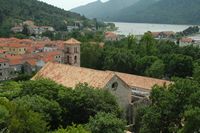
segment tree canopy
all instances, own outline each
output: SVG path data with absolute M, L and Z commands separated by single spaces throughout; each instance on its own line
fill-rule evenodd
M 34 81 L 30 80 L 31 81 L 13 82 L 15 81 L 1 83 L 0 88 L 1 93 L 0 98 L 0 132 L 4 132 L 27 133 L 27 132 L 34 133 L 43 133 L 48 132 L 55 131 L 55 133 L 75 133 L 73 132 L 82 133 L 93 133 L 93 131 L 85 126 L 89 121 L 90 117 L 93 117 L 100 112 L 105 112 L 105 114 L 112 114 L 116 119 L 116 123 L 113 123 L 113 126 L 117 126 L 118 122 L 123 121 L 122 115 L 122 111 L 116 101 L 115 97 L 107 91 L 102 89 L 98 89 L 91 87 L 86 84 L 81 84 L 77 85 L 74 89 L 65 87 L 57 84 L 55 82 L 45 79 L 42 79 Z M 105 128 L 105 131 L 111 129 Z M 122 128 L 122 126 L 118 129 Z

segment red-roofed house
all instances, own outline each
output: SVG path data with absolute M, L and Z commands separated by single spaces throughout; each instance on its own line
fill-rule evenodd
M 184 37 L 186 38 L 181 38 L 179 41 L 179 45 L 181 46 L 185 46 L 192 45 L 194 42 L 192 38 L 190 38 Z
M 116 41 L 120 40 L 119 36 L 115 33 L 111 32 L 106 32 L 105 35 L 105 41 Z
M 1 45 L 2 49 L 3 49 L 7 51 L 11 54 L 18 55 L 25 54 L 27 49 L 27 45 L 24 44 L 12 43 L 11 44 L 7 44 Z

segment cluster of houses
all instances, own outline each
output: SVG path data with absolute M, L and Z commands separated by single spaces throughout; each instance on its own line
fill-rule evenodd
M 175 39 L 175 37 L 176 33 L 172 31 L 164 31 L 160 32 L 150 32 L 154 38 L 159 40 L 162 39 L 168 39 L 166 40 L 171 39 Z
M 55 31 L 53 27 L 49 26 L 36 26 L 33 21 L 29 20 L 27 20 L 20 24 L 15 26 L 16 27 L 12 27 L 11 30 L 13 33 L 22 33 L 24 29 L 24 28 L 28 28 L 26 30 L 28 31 L 25 31 L 29 33 L 27 34 L 34 35 L 40 35 L 45 32 L 49 31 L 51 32 Z
M 80 48 L 78 46 L 75 50 L 77 51 L 71 51 L 65 48 L 69 45 L 70 48 L 77 44 L 81 43 L 73 39 L 69 39 L 68 41 L 35 41 L 27 39 L 5 38 L 0 38 L 0 80 L 6 80 L 11 79 L 17 77 L 20 73 L 30 74 L 34 73 L 41 69 L 47 62 L 55 62 L 60 63 L 76 61 L 78 66 L 81 64 L 77 61 L 80 55 L 75 53 L 78 53 Z M 73 53 L 73 55 L 76 59 L 72 58 L 69 54 L 67 55 L 67 53 Z M 67 61 L 63 59 L 66 54 L 67 56 L 65 59 L 67 59 Z
M 125 37 L 126 36 L 116 34 L 116 33 L 108 31 L 109 32 L 106 32 L 104 33 L 105 41 L 119 41 Z
M 148 99 L 151 90 L 154 85 L 162 86 L 171 84 L 169 81 L 146 77 L 123 73 L 119 72 L 109 71 L 103 71 L 91 69 L 80 67 L 80 52 L 81 54 L 80 48 L 81 42 L 77 41 L 78 40 L 72 38 L 66 41 L 34 41 L 27 39 L 5 38 L 0 38 L 0 80 L 7 80 L 13 78 L 20 73 L 36 73 L 32 80 L 36 80 L 41 78 L 45 78 L 50 79 L 63 86 L 75 88 L 76 85 L 80 83 L 86 83 L 90 86 L 101 89 L 105 89 L 111 92 L 116 98 L 119 104 L 124 111 L 124 118 L 125 116 L 130 124 L 135 124 L 135 119 L 134 108 L 136 104 L 144 101 L 144 99 Z
M 200 36 L 198 35 L 193 36 L 189 37 L 183 37 L 179 39 L 179 37 L 177 40 L 176 35 L 176 33 L 172 31 L 165 31 L 161 32 L 150 32 L 153 37 L 158 40 L 169 40 L 174 42 L 180 46 L 182 47 L 183 46 L 187 46 L 192 45 L 198 47 L 200 46 Z
M 179 46 L 187 46 L 192 45 L 196 47 L 200 47 L 200 37 L 198 34 L 197 36 L 185 37 L 184 37 L 179 40 L 178 41 Z

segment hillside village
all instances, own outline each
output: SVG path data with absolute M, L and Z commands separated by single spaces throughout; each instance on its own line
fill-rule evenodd
M 64 10 L 37 0 L 0 0 L 0 133 L 198 133 L 200 129 L 200 37 L 200 30 L 199 26 L 192 26 L 180 32 L 168 31 L 163 31 L 167 29 L 148 31 L 142 35 L 121 35 L 114 23 L 108 22 L 102 22 L 95 18 L 89 19 L 79 14 Z M 123 3 L 125 5 L 115 6 L 123 2 L 119 0 L 116 1 L 112 0 L 103 3 L 99 0 L 91 4 L 92 10 L 99 10 L 103 15 L 108 16 L 111 12 L 114 16 L 120 10 L 125 7 L 132 7 L 133 0 L 129 0 Z M 154 1 L 135 0 L 135 2 L 147 7 Z M 109 6 L 102 10 L 103 6 L 96 9 L 92 7 L 96 3 L 101 5 L 108 4 Z M 191 3 L 186 0 L 178 6 L 182 10 L 182 8 Z M 187 19 L 183 22 L 189 22 L 197 24 L 196 19 L 190 21 L 190 17 L 186 17 Z M 168 1 L 161 0 L 160 2 L 168 5 L 175 0 Z M 157 17 L 152 14 L 147 14 L 152 19 Z M 194 0 L 193 4 L 197 6 L 198 0 Z M 179 20 L 177 15 L 177 22 L 182 23 L 183 20 Z M 168 19 L 171 24 L 175 19 Z M 165 20 L 158 18 L 162 22 L 168 22 Z M 174 18 L 167 15 L 166 18 Z M 130 13 L 126 16 L 132 16 Z M 109 7 L 114 7 L 115 10 Z

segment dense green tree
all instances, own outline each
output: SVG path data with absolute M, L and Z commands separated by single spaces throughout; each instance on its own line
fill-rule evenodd
M 130 35 L 127 37 L 128 41 L 128 49 L 136 49 L 137 41 L 136 37 L 134 35 Z
M 107 50 L 106 50 L 104 54 L 105 59 L 104 57 L 103 69 L 117 71 L 129 73 L 134 73 L 134 69 L 136 65 L 137 56 L 133 54 L 132 55 L 132 51 L 125 49 L 115 48 L 111 48 Z
M 184 55 L 178 54 L 173 54 L 171 55 L 166 55 L 166 57 L 164 57 L 164 61 L 166 64 L 166 71 L 170 78 L 172 76 L 182 77 L 184 78 L 185 77 L 191 77 L 193 72 L 193 61 L 192 57 Z
M 185 121 L 183 129 L 182 129 L 178 132 L 183 133 L 190 133 L 188 132 L 196 133 L 194 132 L 198 133 L 200 130 L 200 125 L 199 127 L 200 119 L 200 108 L 198 107 L 191 109 L 186 111 L 184 115 L 185 115 Z
M 15 100 L 15 103 L 19 105 L 22 105 L 31 110 L 35 112 L 36 112 L 40 113 L 45 121 L 48 122 L 48 127 L 49 125 L 50 129 L 56 129 L 60 126 L 61 122 L 61 111 L 62 111 L 59 104 L 56 101 L 52 100 L 48 100 L 42 97 L 36 95 L 31 97 L 27 95 L 27 96 L 22 97 Z
M 88 125 L 88 126 L 92 133 L 123 133 L 125 129 L 125 122 L 122 120 L 118 118 L 114 115 L 113 114 L 105 113 L 99 112 L 101 113 L 99 113 L 93 117 L 91 117 L 89 122 Z
M 7 81 L 9 82 L 5 82 L 0 86 L 0 90 L 1 94 L 0 92 L 0 97 L 5 97 L 11 100 L 12 99 L 16 98 L 17 97 L 18 97 L 21 92 L 21 84 L 13 81 Z
M 46 79 L 40 79 L 33 81 L 34 80 L 27 81 L 22 83 L 22 90 L 20 95 L 23 96 L 28 95 L 32 96 L 37 95 L 45 98 L 49 100 L 57 100 L 58 98 L 59 91 L 64 90 L 62 89 L 66 89 L 66 88 L 62 86 L 57 84 L 53 81 Z
M 143 49 L 144 50 L 140 52 L 146 53 L 145 54 L 150 56 L 151 55 L 155 55 L 157 52 L 157 50 L 155 46 L 156 42 L 156 41 L 151 34 L 152 33 L 146 32 L 148 33 L 145 33 L 142 37 L 140 41 L 140 45 L 142 45 Z
M 152 102 L 151 105 L 145 108 L 140 119 L 139 125 L 140 129 L 137 131 L 142 132 L 147 132 L 152 133 L 159 132 L 170 133 L 175 132 L 182 131 L 186 132 L 190 130 L 187 129 L 192 129 L 191 127 L 193 127 L 192 131 L 196 131 L 200 128 L 195 124 L 193 124 L 194 121 L 198 122 L 199 120 L 199 109 L 198 111 L 199 105 L 200 105 L 198 101 L 199 99 L 200 86 L 198 82 L 186 79 L 177 79 L 176 82 L 168 87 L 161 87 L 155 86 L 152 91 L 151 94 L 150 98 Z M 194 115 L 198 116 L 195 119 Z
M 146 73 L 144 72 L 149 70 L 148 69 L 159 59 L 155 56 L 146 56 L 142 58 L 141 58 L 137 61 L 136 70 L 137 73 L 143 75 Z
M 121 111 L 116 101 L 115 97 L 111 95 L 108 91 L 100 90 L 102 89 L 97 89 L 87 86 L 89 85 L 84 85 L 80 84 L 73 90 L 67 89 L 62 92 L 60 92 L 60 100 L 59 102 L 62 107 L 64 111 L 62 115 L 63 122 L 64 124 L 62 125 L 68 125 L 73 123 L 78 124 L 83 124 L 88 122 L 90 116 L 94 116 L 95 115 L 99 112 L 101 111 L 103 112 L 112 113 L 116 114 L 119 118 L 121 115 Z
M 145 70 L 145 75 L 156 78 L 160 78 L 164 77 L 165 70 L 165 66 L 162 60 L 158 60 L 154 62 L 150 67 Z
M 1 116 L 0 120 L 1 120 L 0 124 L 1 128 L 0 130 L 4 132 L 4 131 L 8 132 L 23 133 L 28 133 L 26 132 L 35 133 L 43 133 L 47 131 L 46 121 L 42 120 L 42 116 L 38 113 L 34 112 L 35 111 L 30 110 L 22 105 L 18 105 L 14 102 L 7 100 L 9 99 L 4 98 L 0 98 Z
M 72 126 L 70 126 L 65 129 L 60 129 L 52 133 L 89 133 L 91 132 L 87 130 L 81 125 L 76 125 L 78 126 L 74 125 Z
M 98 44 L 89 44 L 85 43 L 81 45 L 81 65 L 82 67 L 86 67 L 96 69 L 101 69 L 102 67 L 102 60 L 101 62 L 102 58 L 103 50 Z

